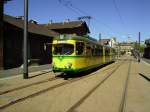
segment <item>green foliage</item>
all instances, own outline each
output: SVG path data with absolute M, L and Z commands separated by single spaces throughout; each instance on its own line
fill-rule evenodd
M 140 52 L 144 53 L 142 52 L 144 52 L 145 44 L 140 44 L 140 47 L 139 44 L 135 42 L 135 43 L 132 44 L 132 47 L 135 49 L 140 49 Z
M 113 38 L 116 43 L 116 37 L 113 37 Z
M 143 54 L 145 46 L 146 45 L 141 44 L 143 45 L 140 45 L 140 52 L 142 52 Z

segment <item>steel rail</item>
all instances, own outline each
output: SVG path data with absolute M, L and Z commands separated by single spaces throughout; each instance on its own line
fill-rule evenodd
M 39 95 L 52 90 L 63 86 L 69 84 L 73 83 L 74 82 L 78 81 L 85 78 L 95 75 L 97 72 L 95 72 L 93 73 L 89 75 L 88 75 L 78 78 L 67 80 L 66 81 L 55 85 L 42 90 L 38 91 L 34 93 L 20 98 L 13 100 L 12 100 L 5 104 L 1 105 L 0 104 L 0 109 L 4 109 L 10 106 L 23 101 L 28 99 Z
M 92 93 L 106 81 L 114 72 L 115 74 L 115 72 L 122 64 L 123 63 L 120 64 L 108 74 L 107 75 L 106 77 L 105 77 L 95 86 L 84 96 L 76 103 L 68 110 L 65 112 L 74 112 L 76 108 L 82 104 Z
M 28 84 L 14 88 L 0 92 L 0 95 L 2 95 L 12 92 L 26 88 L 36 85 L 37 85 L 51 81 L 58 79 L 60 77 L 54 77 L 50 78 L 40 81 L 29 84 Z M 45 72 L 44 74 L 46 74 Z M 60 73 L 60 75 L 61 75 L 61 74 Z
M 57 76 L 63 75 L 61 74 L 58 75 L 56 76 L 49 79 L 49 78 L 45 80 L 40 81 L 29 84 L 21 86 L 7 90 L 0 92 L 0 95 L 2 95 L 12 92 L 26 88 L 36 85 L 37 85 L 51 81 L 58 79 L 60 78 Z M 114 67 L 113 65 L 113 67 L 109 67 L 109 68 L 102 70 L 104 71 L 108 70 Z M 44 73 L 45 74 L 48 72 Z
M 132 63 L 131 59 L 128 67 L 128 69 L 127 76 L 125 82 L 123 90 L 123 92 L 120 104 L 119 108 L 119 112 L 125 112 L 126 103 L 127 95 L 128 86 L 130 74 L 131 68 L 131 61 Z

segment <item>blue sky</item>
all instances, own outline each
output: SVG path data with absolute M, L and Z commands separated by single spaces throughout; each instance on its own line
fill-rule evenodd
M 91 16 L 92 18 L 90 21 L 90 26 L 91 36 L 97 39 L 100 32 L 102 34 L 102 38 L 106 38 L 117 37 L 118 42 L 119 41 L 127 41 L 129 35 L 130 37 L 130 41 L 136 41 L 138 38 L 138 33 L 140 30 L 141 34 L 141 39 L 142 41 L 148 38 L 150 38 L 150 12 L 149 14 L 150 8 L 150 0 L 60 0 L 64 2 L 61 2 L 60 4 L 59 0 L 29 0 L 29 19 L 34 19 L 40 23 L 46 23 L 50 21 L 48 20 L 52 20 L 55 22 L 61 22 L 67 19 L 73 20 L 77 20 L 78 17 L 83 16 Z M 10 15 L 15 16 L 19 16 L 23 15 L 23 4 L 24 0 L 13 0 L 4 5 L 4 13 Z M 67 4 L 66 6 L 63 4 Z

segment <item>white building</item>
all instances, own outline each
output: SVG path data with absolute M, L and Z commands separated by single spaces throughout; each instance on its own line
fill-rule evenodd
M 100 45 L 105 45 L 109 46 L 113 48 L 115 48 L 118 43 L 116 42 L 116 38 L 113 38 L 109 39 L 102 39 L 98 41 L 102 44 Z

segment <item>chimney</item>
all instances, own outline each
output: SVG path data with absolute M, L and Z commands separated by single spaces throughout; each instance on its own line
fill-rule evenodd
M 24 20 L 24 16 L 16 16 L 16 19 L 19 19 Z

